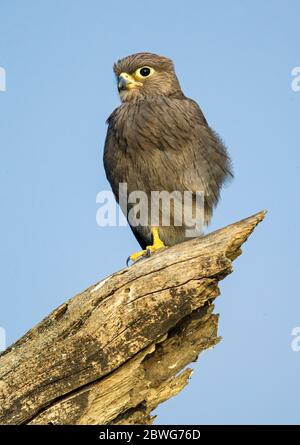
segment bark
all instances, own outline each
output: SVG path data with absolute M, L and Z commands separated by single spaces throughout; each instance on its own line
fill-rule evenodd
M 196 360 L 200 352 L 217 344 L 220 340 L 217 333 L 218 315 L 213 313 L 213 301 L 219 294 L 218 282 L 232 272 L 232 262 L 241 252 L 241 246 L 264 216 L 264 211 L 205 236 L 169 248 L 112 275 L 72 298 L 55 310 L 14 344 L 0 355 L 0 424 L 149 424 L 153 422 L 152 411 L 157 405 L 175 395 L 185 387 L 192 373 L 191 368 L 180 372 L 189 363 Z

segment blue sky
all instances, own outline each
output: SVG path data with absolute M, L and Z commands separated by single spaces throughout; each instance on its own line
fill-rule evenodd
M 119 103 L 112 66 L 116 59 L 138 51 L 150 51 L 173 58 L 184 93 L 200 104 L 210 124 L 223 138 L 233 159 L 236 178 L 222 193 L 222 199 L 209 230 L 213 230 L 265 208 L 269 208 L 268 216 L 244 247 L 244 254 L 234 263 L 234 273 L 221 283 L 222 294 L 215 307 L 220 314 L 219 333 L 224 338 L 217 347 L 202 354 L 194 366 L 195 372 L 189 385 L 182 393 L 157 409 L 157 423 L 299 423 L 299 386 L 300 354 L 291 349 L 292 329 L 300 325 L 300 303 L 297 279 L 299 272 L 299 214 L 298 179 L 300 171 L 299 121 L 300 93 L 292 90 L 292 68 L 300 66 L 299 45 L 299 25 L 300 3 L 295 0 L 174 1 L 142 0 L 138 2 L 82 0 L 56 0 L 32 1 L 0 0 L 0 66 L 6 69 L 6 92 L 0 92 L 0 196 L 1 208 L 0 233 L 1 291 L 0 326 L 5 329 L 8 344 L 15 340 L 56 306 L 93 283 L 123 267 L 128 254 L 136 250 L 138 246 L 128 227 L 99 228 L 96 224 L 96 194 L 109 188 L 102 165 L 102 152 L 106 130 L 105 119 Z

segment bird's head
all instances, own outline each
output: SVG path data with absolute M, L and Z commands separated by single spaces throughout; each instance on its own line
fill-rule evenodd
M 116 75 L 118 88 L 121 100 L 124 102 L 140 100 L 147 97 L 154 96 L 158 96 L 182 95 L 180 85 L 175 72 L 173 63 L 170 59 L 155 54 L 143 52 L 128 56 L 120 60 L 114 64 L 114 71 Z

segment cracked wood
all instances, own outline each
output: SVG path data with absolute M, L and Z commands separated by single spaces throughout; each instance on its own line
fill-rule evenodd
M 67 301 L 55 310 L 14 344 L 0 355 L 0 424 L 96 424 L 153 423 L 151 412 L 156 406 L 179 392 L 187 383 L 192 371 L 187 369 L 179 373 L 190 362 L 196 360 L 200 352 L 215 345 L 219 340 L 217 333 L 217 315 L 213 314 L 213 301 L 219 294 L 218 282 L 232 272 L 232 262 L 241 252 L 240 248 L 259 222 L 264 218 L 264 211 L 205 236 L 177 245 L 110 276 Z

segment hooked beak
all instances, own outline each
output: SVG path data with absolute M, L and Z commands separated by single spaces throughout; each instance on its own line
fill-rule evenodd
M 132 76 L 124 72 L 120 74 L 118 78 L 118 88 L 119 92 L 123 90 L 128 90 L 136 88 L 142 86 L 142 84 L 141 82 L 137 82 Z

